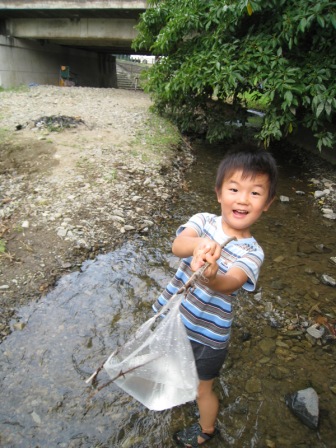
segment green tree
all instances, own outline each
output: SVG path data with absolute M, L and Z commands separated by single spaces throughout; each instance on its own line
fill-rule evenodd
M 152 94 L 156 108 L 174 119 L 183 131 L 206 131 L 209 141 L 219 140 L 230 133 L 232 126 L 226 126 L 233 116 L 246 121 L 246 98 L 254 98 L 265 105 L 265 116 L 257 136 L 267 147 L 272 139 L 280 139 L 302 126 L 311 130 L 318 140 L 318 148 L 331 147 L 336 143 L 334 129 L 336 102 L 336 44 L 336 2 L 324 0 L 149 0 L 149 8 L 141 17 L 138 27 L 138 35 L 133 44 L 136 51 L 148 51 L 160 57 L 157 64 L 147 73 L 148 89 Z

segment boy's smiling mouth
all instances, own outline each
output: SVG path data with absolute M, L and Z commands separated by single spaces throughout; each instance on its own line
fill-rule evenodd
M 240 210 L 234 209 L 233 212 L 233 214 L 239 216 L 243 215 L 244 216 L 248 214 L 248 211 L 244 210 Z

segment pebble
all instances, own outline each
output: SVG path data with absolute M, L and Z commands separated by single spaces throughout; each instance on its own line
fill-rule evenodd
M 336 218 L 336 213 L 332 212 L 327 212 L 329 213 L 325 213 L 324 212 L 323 217 L 328 219 L 335 220 Z
M 245 390 L 249 393 L 253 394 L 256 393 L 261 392 L 262 388 L 261 385 L 261 381 L 257 378 L 251 378 L 247 380 L 245 384 Z
M 321 339 L 324 333 L 324 328 L 318 325 L 319 324 L 315 324 L 306 329 L 307 333 L 316 339 Z
M 321 279 L 322 283 L 326 285 L 335 287 L 336 285 L 336 280 L 332 277 L 326 274 L 323 274 L 321 277 Z
M 320 190 L 318 190 L 314 192 L 314 196 L 317 200 L 318 199 L 325 196 L 330 193 L 330 190 L 328 189 L 326 189 L 322 191 Z
M 287 406 L 290 408 L 294 415 L 295 415 L 306 425 L 312 429 L 317 429 L 319 420 L 319 399 L 317 394 L 315 390 L 311 387 L 303 390 L 300 390 L 292 394 L 288 394 L 285 398 Z
M 18 331 L 22 331 L 25 327 L 27 325 L 23 322 L 17 322 L 13 324 L 13 329 Z

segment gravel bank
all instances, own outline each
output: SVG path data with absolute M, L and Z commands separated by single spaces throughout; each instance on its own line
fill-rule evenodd
M 146 238 L 152 226 L 158 221 L 167 201 L 172 201 L 181 184 L 184 170 L 192 161 L 192 154 L 179 139 L 177 132 L 164 121 L 150 113 L 151 100 L 143 92 L 111 89 L 67 88 L 48 86 L 37 86 L 25 91 L 0 93 L 0 316 L 0 340 L 10 333 L 10 321 L 14 322 L 17 308 L 46 293 L 60 276 L 78 268 L 85 259 L 94 257 L 99 253 L 113 250 L 127 238 L 131 238 L 136 234 Z

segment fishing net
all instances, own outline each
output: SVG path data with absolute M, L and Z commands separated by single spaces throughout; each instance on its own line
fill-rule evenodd
M 209 264 L 205 263 L 202 267 L 197 270 L 184 285 L 177 291 L 160 311 L 142 325 L 128 342 L 113 352 L 109 357 L 85 383 L 93 382 L 100 370 L 104 368 L 111 378 L 109 382 L 98 388 L 98 390 L 113 382 L 126 392 L 144 405 L 149 409 L 158 411 L 170 408 L 191 401 L 195 400 L 199 381 L 192 349 L 183 323 L 181 319 L 179 308 L 186 292 L 194 284 L 196 280 L 202 277 Z M 236 238 L 231 236 L 220 246 L 223 247 Z
M 195 399 L 197 394 L 198 378 L 193 353 L 187 336 L 185 327 L 180 317 L 179 306 L 184 296 L 176 294 L 158 313 L 143 324 L 126 344 L 115 351 L 104 364 L 104 368 L 113 381 L 121 388 L 149 409 L 158 411 L 173 407 Z

